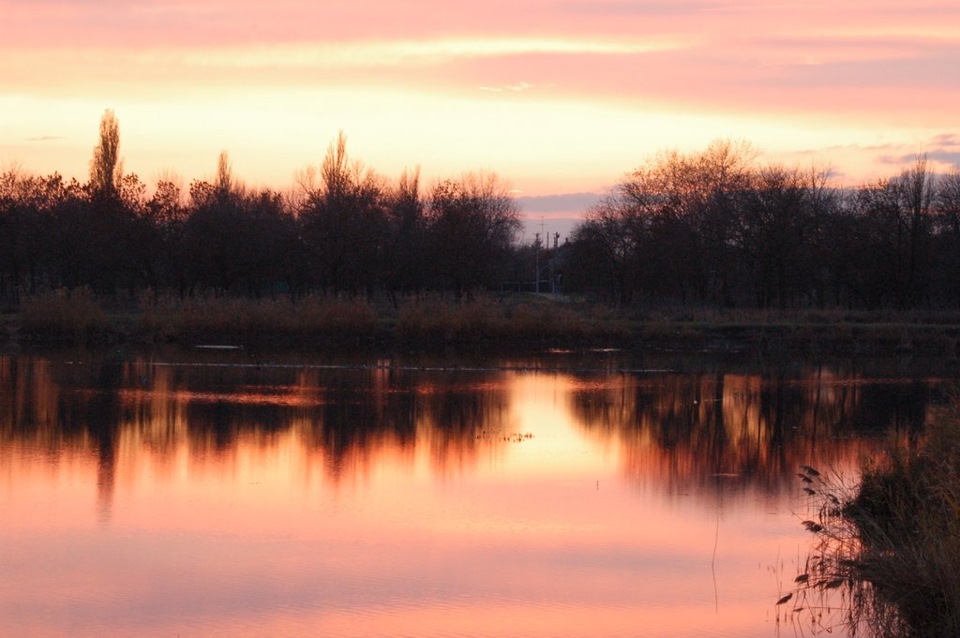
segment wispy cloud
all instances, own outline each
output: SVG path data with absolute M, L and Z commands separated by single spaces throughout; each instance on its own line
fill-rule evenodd
M 480 90 L 485 91 L 498 93 L 505 92 L 521 92 L 528 91 L 534 88 L 536 85 L 526 82 L 520 82 L 512 85 L 492 86 L 482 86 L 478 87 Z
M 530 37 L 513 37 L 509 38 L 450 38 L 415 40 L 327 42 L 311 42 L 182 51 L 172 54 L 178 59 L 187 63 L 224 67 L 325 67 L 345 68 L 406 66 L 421 64 L 436 64 L 458 59 L 511 57 L 536 54 L 557 55 L 630 55 L 675 50 L 689 46 L 689 42 L 666 38 L 641 41 Z M 171 55 L 166 50 L 144 52 L 136 56 L 148 60 L 155 60 Z
M 901 167 L 910 166 L 921 155 L 942 168 L 955 167 L 960 167 L 960 134 L 949 133 L 932 136 L 912 150 L 905 145 L 889 145 L 884 147 L 884 152 L 878 155 L 878 161 L 889 166 Z
M 932 152 L 928 154 L 928 159 L 950 166 L 956 169 L 960 169 L 960 151 L 954 152 Z
M 742 3 L 724 2 L 713 2 L 702 0 L 679 0 L 675 1 L 648 1 L 640 2 L 610 1 L 586 2 L 569 2 L 562 5 L 563 10 L 576 14 L 587 14 L 615 16 L 688 16 L 692 14 L 727 12 L 743 12 L 746 6 Z
M 937 135 L 931 138 L 930 142 L 933 146 L 938 148 L 945 147 L 960 147 L 960 133 L 946 133 Z

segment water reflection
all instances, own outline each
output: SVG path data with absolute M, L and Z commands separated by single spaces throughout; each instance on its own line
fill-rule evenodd
M 511 434 L 508 412 L 508 387 L 503 374 L 495 370 L 414 370 L 383 364 L 344 368 L 297 367 L 258 365 L 189 365 L 145 360 L 68 362 L 56 365 L 45 359 L 0 357 L 0 431 L 5 442 L 15 442 L 52 455 L 81 452 L 96 456 L 99 503 L 105 511 L 109 509 L 119 453 L 132 463 L 138 454 L 158 458 L 174 455 L 185 445 L 191 457 L 198 460 L 235 458 L 240 442 L 266 449 L 276 442 L 279 433 L 292 433 L 335 480 L 347 471 L 363 471 L 387 450 L 412 450 L 415 445 L 425 446 L 437 472 L 457 471 L 476 462 L 478 449 L 502 442 L 499 433 Z
M 828 366 L 754 371 L 714 366 L 682 373 L 639 364 L 619 373 L 609 360 L 558 367 L 552 359 L 441 366 L 387 360 L 338 365 L 147 356 L 130 359 L 85 354 L 58 358 L 0 356 L 0 509 L 8 516 L 0 531 L 0 569 L 11 576 L 0 587 L 0 625 L 20 634 L 178 634 L 578 636 L 603 635 L 770 635 L 777 580 L 797 574 L 790 566 L 769 568 L 777 553 L 799 556 L 804 535 L 792 513 L 798 489 L 794 476 L 800 463 L 847 468 L 890 436 L 908 437 L 922 426 L 932 402 L 930 380 L 851 372 Z
M 0 356 L 0 434 L 3 440 L 54 458 L 63 453 L 82 451 L 96 457 L 99 508 L 108 512 L 116 479 L 118 455 L 173 456 L 185 445 L 192 459 L 222 459 L 235 456 L 241 440 L 263 449 L 275 444 L 279 433 L 293 433 L 334 481 L 351 471 L 367 472 L 383 453 L 411 455 L 416 446 L 424 447 L 436 473 L 460 472 L 476 464 L 482 450 L 522 440 L 521 426 L 513 413 L 521 376 L 511 366 L 483 368 L 420 368 L 383 361 L 352 367 L 177 364 L 140 358 L 129 361 L 102 360 L 53 362 L 41 358 Z M 892 434 L 907 437 L 919 430 L 926 419 L 931 390 L 927 380 L 881 379 L 839 375 L 818 365 L 794 374 L 680 374 L 668 372 L 611 374 L 538 372 L 565 401 L 571 420 L 603 446 L 618 446 L 624 472 L 639 481 L 654 481 L 673 490 L 708 489 L 722 477 L 727 484 L 750 482 L 771 490 L 792 489 L 795 469 L 803 463 L 829 467 L 864 450 L 862 436 Z
M 794 471 L 803 463 L 835 468 L 875 447 L 876 441 L 863 442 L 862 436 L 912 436 L 925 422 L 931 388 L 926 380 L 843 378 L 819 365 L 794 377 L 715 373 L 706 374 L 666 375 L 645 379 L 623 375 L 616 379 L 583 380 L 572 387 L 571 408 L 581 426 L 604 438 L 617 437 L 624 450 L 625 471 L 639 480 L 650 479 L 679 491 L 716 485 L 748 482 L 776 490 L 794 488 Z

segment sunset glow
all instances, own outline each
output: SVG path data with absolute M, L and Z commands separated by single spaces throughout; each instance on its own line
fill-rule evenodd
M 114 108 L 120 121 L 124 167 L 150 183 L 171 170 L 188 180 L 212 176 L 220 150 L 229 150 L 236 173 L 249 184 L 287 189 L 296 170 L 318 162 L 339 129 L 348 135 L 353 156 L 390 178 L 419 165 L 427 181 L 473 169 L 493 170 L 507 177 L 519 195 L 533 197 L 603 191 L 655 152 L 667 147 L 696 151 L 718 137 L 745 138 L 757 146 L 762 160 L 832 168 L 837 181 L 845 186 L 897 172 L 915 153 L 926 152 L 936 167 L 953 166 L 960 158 L 960 135 L 954 110 L 960 96 L 960 8 L 943 0 L 834 3 L 627 2 L 423 2 L 393 6 L 363 0 L 350 3 L 184 1 L 104 2 L 2 0 L 0 32 L 0 166 L 16 165 L 37 174 L 57 171 L 84 181 L 102 110 Z M 564 212 L 582 205 L 571 200 L 530 214 Z
M 106 368 L 95 362 L 58 362 L 1 356 L 0 366 L 0 510 L 10 514 L 0 530 L 0 565 L 10 577 L 0 583 L 0 621 L 18 635 L 186 634 L 372 636 L 465 634 L 480 636 L 635 636 L 638 628 L 657 636 L 768 636 L 779 617 L 772 606 L 784 584 L 800 567 L 807 540 L 795 517 L 803 506 L 793 475 L 800 462 L 813 457 L 844 473 L 885 443 L 833 432 L 867 403 L 845 378 L 810 373 L 793 380 L 734 374 L 583 375 L 486 370 L 357 368 L 182 364 L 136 359 L 113 367 L 116 394 L 94 383 Z M 779 443 L 771 436 L 782 426 L 767 419 L 772 395 L 795 407 Z M 70 425 L 78 415 L 87 415 L 80 430 Z
M 271 362 L 252 365 L 246 352 L 186 350 L 117 359 L 116 353 L 74 352 L 51 357 L 0 355 L 0 573 L 0 625 L 12 635 L 106 635 L 539 636 L 637 636 L 730 636 L 763 637 L 790 631 L 807 617 L 775 603 L 806 565 L 810 540 L 800 521 L 821 503 L 802 492 L 795 473 L 812 460 L 838 477 L 856 477 L 861 460 L 917 433 L 911 423 L 933 421 L 936 379 L 851 371 L 845 364 L 798 364 L 782 372 L 724 371 L 713 358 L 709 369 L 613 368 L 609 351 L 589 365 L 572 352 L 484 365 L 439 365 L 422 360 L 358 358 L 349 364 L 310 363 L 280 354 Z

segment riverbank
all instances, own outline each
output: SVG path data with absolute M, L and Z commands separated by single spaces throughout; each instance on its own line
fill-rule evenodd
M 110 343 L 229 343 L 312 349 L 381 347 L 499 349 L 587 346 L 654 351 L 788 353 L 879 356 L 914 354 L 956 357 L 960 348 L 960 312 L 886 312 L 713 310 L 697 308 L 621 309 L 548 295 L 483 296 L 466 301 L 426 297 L 409 298 L 395 305 L 371 303 L 364 299 L 305 297 L 295 301 L 284 296 L 270 299 L 146 297 L 135 303 L 105 303 L 84 290 L 71 292 L 61 291 L 25 300 L 17 312 L 5 315 L 0 338 L 9 344 L 62 343 L 85 344 Z

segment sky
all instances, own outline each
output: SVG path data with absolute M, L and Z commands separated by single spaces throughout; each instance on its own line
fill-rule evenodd
M 518 0 L 385 2 L 378 0 L 0 0 L 0 165 L 45 174 L 56 171 L 85 181 L 101 114 L 110 107 L 119 119 L 124 167 L 149 183 L 173 172 L 185 181 L 213 177 L 220 151 L 228 151 L 236 175 L 252 186 L 292 188 L 295 173 L 320 160 L 340 129 L 345 132 L 351 156 L 390 179 L 418 166 L 426 182 L 470 171 L 494 171 L 510 183 L 529 217 L 549 221 L 577 214 L 631 170 L 666 148 L 696 153 L 717 138 L 746 139 L 761 152 L 760 161 L 831 169 L 838 185 L 853 186 L 898 172 L 923 152 L 939 170 L 960 163 L 960 5 L 953 0 L 845 0 L 790 2 L 738 0 Z

